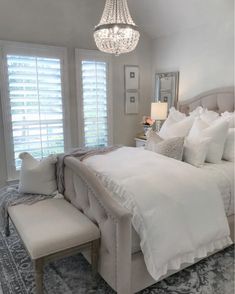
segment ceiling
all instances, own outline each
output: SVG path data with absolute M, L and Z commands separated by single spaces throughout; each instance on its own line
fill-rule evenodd
M 0 38 L 8 40 L 31 41 L 62 45 L 66 45 L 74 47 L 82 46 L 84 48 L 95 48 L 92 32 L 94 27 L 99 22 L 106 0 L 5 0 L 0 0 Z M 234 0 L 128 0 L 129 7 L 134 20 L 142 32 L 153 39 L 159 37 L 194 28 L 205 24 L 224 21 L 228 13 L 233 13 L 233 4 Z
M 130 10 L 136 24 L 149 36 L 154 39 L 161 36 L 168 35 L 181 31 L 195 28 L 199 26 L 216 22 L 222 21 L 227 13 L 233 13 L 234 9 L 234 0 L 128 0 Z

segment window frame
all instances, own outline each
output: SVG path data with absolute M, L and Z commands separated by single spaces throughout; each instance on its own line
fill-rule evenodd
M 78 139 L 79 147 L 85 147 L 85 143 L 84 140 L 85 136 L 84 131 L 84 123 L 83 100 L 82 74 L 81 70 L 82 68 L 81 63 L 83 60 L 98 61 L 107 63 L 107 118 L 108 140 L 108 144 L 111 145 L 113 144 L 113 104 L 112 81 L 112 60 L 111 56 L 103 53 L 97 50 L 88 50 L 75 48 L 75 53 L 76 74 L 77 98 L 77 104 L 78 126 Z
M 12 54 L 26 56 L 35 56 L 47 58 L 57 58 L 61 60 L 61 77 L 62 97 L 63 119 L 64 145 L 65 151 L 69 149 L 71 145 L 70 119 L 69 110 L 68 69 L 68 56 L 67 49 L 63 47 L 50 46 L 27 43 L 16 42 L 6 41 L 0 40 L 0 92 L 2 108 L 3 126 L 5 149 L 5 153 L 7 169 L 7 181 L 11 182 L 19 179 L 19 171 L 17 171 L 15 167 L 14 154 L 14 146 L 12 132 L 11 110 L 10 103 L 9 91 L 8 76 L 7 55 Z

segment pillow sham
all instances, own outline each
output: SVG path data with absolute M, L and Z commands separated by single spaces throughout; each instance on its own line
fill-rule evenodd
M 188 138 L 189 140 L 193 141 L 201 139 L 210 138 L 211 138 L 211 140 L 209 144 L 207 153 L 206 157 L 206 161 L 212 163 L 218 163 L 222 158 L 224 147 L 226 137 L 228 130 L 228 123 L 224 120 L 217 120 L 210 125 L 204 121 L 200 118 L 197 118 L 194 123 L 189 133 Z
M 180 137 L 171 138 L 171 139 L 164 140 L 157 134 L 153 131 L 152 130 L 148 132 L 147 137 L 147 141 L 145 147 L 146 150 L 152 151 L 163 155 L 169 157 L 173 158 L 177 160 L 182 160 L 183 154 L 184 142 L 184 138 Z
M 189 116 L 188 118 L 185 114 L 178 111 L 174 108 L 171 108 L 170 111 L 169 115 L 167 119 L 163 124 L 162 127 L 159 132 L 160 137 L 164 139 L 168 139 L 176 137 L 183 137 L 187 136 L 193 124 L 194 118 Z
M 203 107 L 199 106 L 197 108 L 190 112 L 189 111 L 189 116 L 196 118 L 196 117 L 200 117 L 200 116 L 204 111 L 205 109 Z
M 235 128 L 230 128 L 228 131 L 227 137 L 226 138 L 224 150 L 223 155 L 223 159 L 234 162 L 235 156 L 235 146 L 234 142 L 235 138 Z
M 199 167 L 203 166 L 205 161 L 211 139 L 212 138 L 198 138 L 200 137 L 192 139 L 188 138 L 185 139 L 184 148 L 183 160 L 188 163 L 197 167 Z
M 219 118 L 219 114 L 217 112 L 206 110 L 208 109 L 203 109 L 205 110 L 201 113 L 200 118 L 205 122 L 209 124 L 213 123 L 213 122 Z
M 227 112 L 227 111 L 223 113 L 222 112 L 221 117 L 223 117 L 227 122 L 228 120 L 229 126 L 229 128 L 234 128 L 235 126 L 235 112 Z
M 199 105 L 196 109 L 189 113 L 189 116 L 196 118 L 200 118 L 205 122 L 209 124 L 213 122 L 214 121 L 219 118 L 219 114 L 218 113 L 213 111 L 209 111 L 209 110 L 200 106 Z
M 21 169 L 20 173 L 19 190 L 20 193 L 28 193 L 37 194 L 50 195 L 56 192 L 57 188 L 55 168 L 55 164 L 57 160 L 55 156 L 49 156 L 39 161 L 30 154 L 26 152 L 19 154 L 19 157 L 22 161 Z

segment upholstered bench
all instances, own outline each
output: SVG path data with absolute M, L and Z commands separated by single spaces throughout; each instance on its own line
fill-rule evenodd
M 43 293 L 43 267 L 45 262 L 58 258 L 69 256 L 80 252 L 83 247 L 90 246 L 91 250 L 91 257 L 93 272 L 95 274 L 97 269 L 100 232 L 96 225 L 89 220 L 86 216 L 64 199 L 47 199 L 49 200 L 40 201 L 32 205 L 21 204 L 19 205 L 8 207 L 8 213 L 32 260 L 34 264 L 36 285 L 36 293 L 39 294 Z

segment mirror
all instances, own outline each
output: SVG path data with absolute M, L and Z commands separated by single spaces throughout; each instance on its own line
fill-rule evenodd
M 177 107 L 178 98 L 179 78 L 179 72 L 170 72 L 166 73 L 157 73 L 155 77 L 155 96 L 154 101 L 168 102 L 168 112 L 170 108 L 174 106 L 176 109 Z

